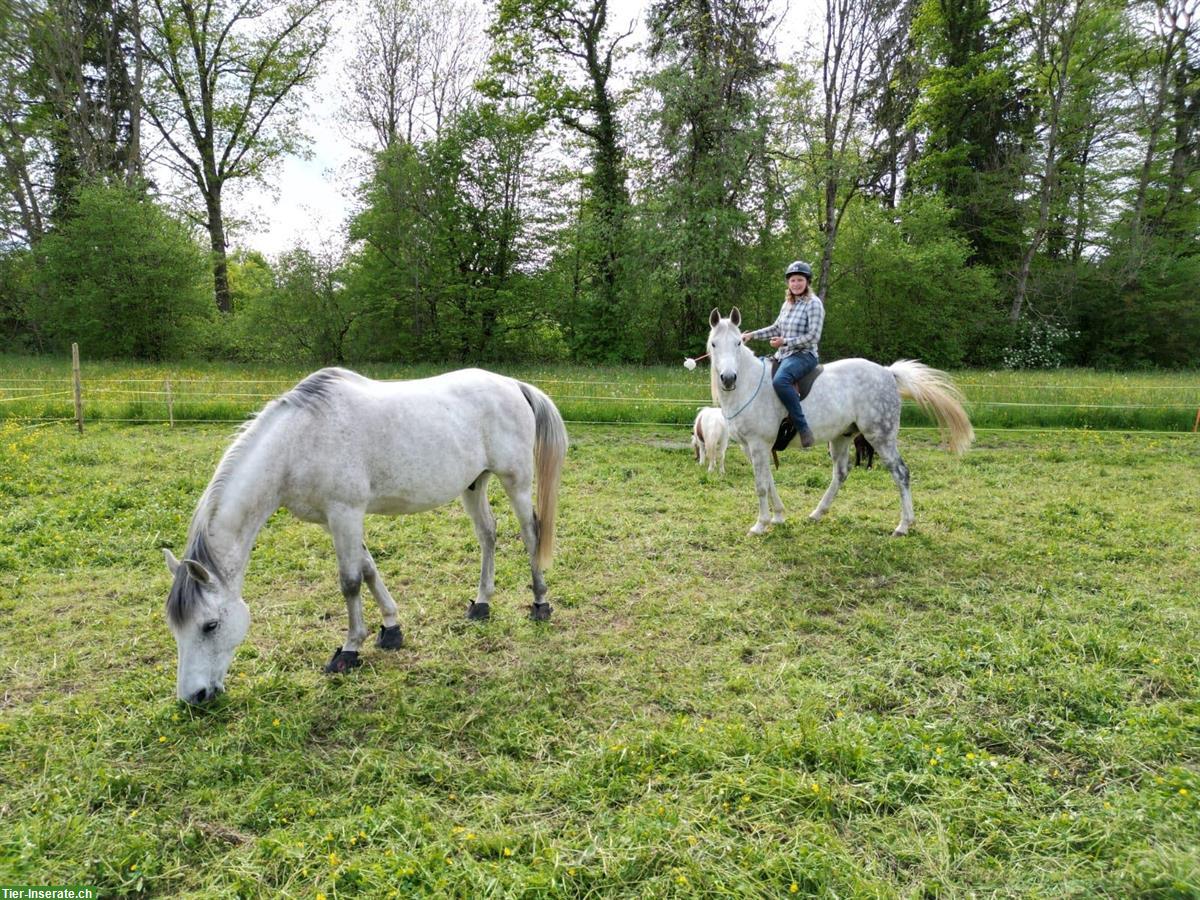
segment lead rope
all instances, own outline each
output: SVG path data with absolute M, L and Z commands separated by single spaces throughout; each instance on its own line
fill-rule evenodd
M 733 414 L 728 416 L 724 416 L 726 422 L 731 421 L 747 408 L 755 399 L 765 379 L 765 375 L 767 368 L 767 363 L 766 359 L 762 359 L 762 371 L 760 377 L 760 381 L 756 388 L 754 393 L 748 401 Z

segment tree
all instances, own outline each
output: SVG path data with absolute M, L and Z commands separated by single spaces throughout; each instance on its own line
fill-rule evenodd
M 348 71 L 345 93 L 345 116 L 353 125 L 370 129 L 375 139 L 374 149 L 386 150 L 399 139 L 411 143 L 430 138 L 436 139 L 470 97 L 483 52 L 477 13 L 473 8 L 447 0 L 418 3 L 408 0 L 369 0 L 354 33 L 354 55 Z
M 545 326 L 547 315 L 520 268 L 539 249 L 533 246 L 526 210 L 532 156 L 537 152 L 541 118 L 511 106 L 467 106 L 437 140 L 414 146 L 400 141 L 376 155 L 372 177 L 361 189 L 362 208 L 351 223 L 350 238 L 359 245 L 349 267 L 348 284 L 364 308 L 376 351 L 386 348 L 410 358 L 476 360 L 502 357 L 528 333 Z
M 299 129 L 302 90 L 315 79 L 317 61 L 330 35 L 329 8 L 333 0 L 200 0 L 151 0 L 143 25 L 142 49 L 151 68 L 145 112 L 173 153 L 173 170 L 198 190 L 205 209 L 201 220 L 210 237 L 216 306 L 225 313 L 231 310 L 226 258 L 227 245 L 223 190 L 232 181 L 262 178 L 268 166 L 283 155 L 301 149 L 304 139 Z
M 73 201 L 74 213 L 40 243 L 42 289 L 30 312 L 51 346 L 61 351 L 75 340 L 87 347 L 89 355 L 160 360 L 190 351 L 200 323 L 211 313 L 205 285 L 206 262 L 185 225 L 169 216 L 139 190 L 96 183 L 79 187 Z
M 973 246 L 973 261 L 982 262 L 998 270 L 1010 270 L 1019 255 L 1021 219 L 1016 199 L 1019 189 L 1019 170 L 1015 163 L 1028 133 L 1028 113 L 1015 78 L 1017 46 L 1011 35 L 1011 23 L 993 17 L 990 0 L 928 0 L 917 15 L 913 28 L 918 47 L 932 60 L 920 85 L 920 95 L 912 116 L 924 143 L 912 172 L 915 190 L 941 194 L 955 213 L 954 225 Z
M 1021 21 L 1028 31 L 1027 42 L 1031 48 L 1027 82 L 1029 89 L 1028 101 L 1037 118 L 1032 151 L 1028 156 L 1032 184 L 1027 192 L 1034 210 L 1017 271 L 1008 319 L 1015 325 L 1021 318 L 1033 259 L 1052 230 L 1052 216 L 1060 220 L 1064 213 L 1064 198 L 1061 181 L 1063 148 L 1080 140 L 1078 133 L 1094 127 L 1094 123 L 1071 115 L 1077 110 L 1092 111 L 1086 99 L 1098 83 L 1093 73 L 1106 53 L 1116 29 L 1103 26 L 1113 24 L 1102 18 L 1103 6 L 1090 0 L 1026 0 Z
M 709 309 L 740 302 L 743 279 L 741 248 L 753 235 L 751 211 L 754 159 L 764 145 L 763 136 L 768 127 L 765 88 L 774 63 L 765 37 L 772 20 L 768 0 L 708 3 L 703 0 L 665 0 L 651 7 L 649 59 L 655 70 L 647 77 L 647 132 L 658 141 L 650 150 L 653 169 L 647 173 L 642 241 L 657 300 L 656 319 L 647 319 L 656 344 L 655 355 L 687 346 L 706 331 Z
M 338 250 L 328 247 L 316 252 L 297 246 L 281 255 L 275 262 L 273 269 L 273 284 L 265 290 L 253 290 L 247 294 L 241 318 L 247 344 L 272 358 L 291 360 L 301 357 L 318 366 L 341 365 L 347 361 L 355 327 L 363 317 L 363 310 L 345 286 L 343 265 Z M 260 261 L 253 266 L 261 270 Z
M 488 84 L 489 93 L 496 97 L 514 94 L 512 84 L 529 85 L 545 111 L 569 128 L 587 145 L 591 171 L 582 179 L 589 197 L 579 210 L 580 239 L 575 248 L 585 256 L 593 288 L 577 303 L 573 345 L 575 353 L 586 359 L 614 359 L 620 356 L 627 311 L 621 297 L 620 273 L 629 203 L 625 155 L 612 81 L 619 46 L 633 30 L 610 34 L 608 0 L 501 0 L 492 34 L 498 45 L 491 64 L 495 75 Z M 512 79 L 517 72 L 523 73 L 519 83 Z

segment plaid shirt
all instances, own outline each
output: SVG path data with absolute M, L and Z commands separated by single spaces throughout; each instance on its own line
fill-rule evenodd
M 810 293 L 808 297 L 795 301 L 785 300 L 776 321 L 771 325 L 751 332 L 751 339 L 759 340 L 779 336 L 785 338 L 786 343 L 776 351 L 775 355 L 782 359 L 799 352 L 808 351 L 818 357 L 818 346 L 822 332 L 825 313 L 822 301 L 816 294 Z

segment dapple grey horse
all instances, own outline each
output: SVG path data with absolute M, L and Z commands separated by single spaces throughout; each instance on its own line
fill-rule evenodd
M 329 368 L 310 375 L 285 395 L 269 403 L 226 450 L 192 517 L 183 562 L 164 550 L 173 581 L 167 603 L 167 620 L 178 645 L 177 697 L 189 703 L 204 702 L 220 691 L 236 649 L 246 636 L 250 615 L 240 592 L 255 537 L 273 512 L 283 506 L 302 520 L 320 524 L 331 533 L 337 555 L 340 586 L 349 613 L 348 635 L 325 669 L 335 674 L 359 665 L 358 652 L 368 633 L 363 620 L 360 590 L 365 582 L 381 609 L 383 624 L 377 644 L 385 649 L 399 648 L 402 638 L 394 603 L 363 540 L 365 513 L 396 515 L 430 510 L 459 497 L 471 517 L 483 551 L 478 595 L 468 608 L 468 618 L 487 619 L 494 586 L 495 521 L 487 499 L 487 480 L 495 474 L 514 507 L 532 570 L 533 620 L 548 620 L 551 610 L 542 573 L 553 553 L 558 488 L 567 444 L 564 422 L 550 398 L 529 384 L 474 368 L 422 380 L 378 382 L 343 369 Z M 536 515 L 532 496 L 535 471 L 537 478 Z
M 832 482 L 809 518 L 817 522 L 831 506 L 850 469 L 849 451 L 858 432 L 876 449 L 900 491 L 901 519 L 893 534 L 906 535 L 914 522 L 908 471 L 897 446 L 902 396 L 910 398 L 935 418 L 946 437 L 950 451 L 963 454 L 975 437 L 957 390 L 945 373 L 911 360 L 901 360 L 887 367 L 857 357 L 827 363 L 804 402 L 804 414 L 817 441 L 828 443 L 833 465 Z M 763 534 L 770 524 L 784 522 L 784 511 L 770 467 L 770 453 L 786 410 L 772 388 L 769 360 L 760 359 L 741 341 L 741 314 L 735 306 L 727 319 L 715 309 L 711 312 L 708 351 L 711 362 L 711 385 L 714 402 L 720 405 L 733 438 L 742 446 L 752 464 L 759 503 L 759 516 L 749 533 Z

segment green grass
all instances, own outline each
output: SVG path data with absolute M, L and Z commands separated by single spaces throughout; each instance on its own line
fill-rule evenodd
M 918 517 L 912 537 L 891 539 L 899 504 L 886 472 L 855 470 L 825 522 L 805 522 L 828 478 L 820 453 L 786 453 L 778 477 L 790 522 L 758 540 L 744 534 L 756 512 L 748 463 L 731 447 L 725 479 L 706 476 L 689 459 L 685 429 L 574 427 L 562 495 L 559 555 L 548 575 L 556 617 L 544 627 L 523 618 L 528 577 L 512 513 L 494 494 L 501 535 L 492 622 L 465 622 L 479 556 L 467 516 L 455 506 L 413 517 L 369 519 L 368 542 L 400 606 L 407 645 L 395 654 L 370 649 L 360 670 L 333 680 L 319 673 L 346 627 L 328 537 L 280 512 L 260 535 L 244 591 L 255 618 L 230 672 L 228 693 L 204 711 L 173 702 L 175 650 L 161 612 L 168 585 L 160 547 L 180 549 L 192 509 L 229 437 L 230 426 L 38 428 L 0 422 L 0 672 L 0 883 L 92 883 L 112 895 L 205 896 L 761 896 L 1200 896 L 1200 612 L 1197 608 L 1200 447 L 1191 435 L 989 434 L 960 462 L 937 450 L 929 433 L 902 436 Z
M 1200 405 L 1200 371 L 1123 374 L 1077 370 L 1004 372 L 970 370 L 953 373 L 965 393 L 973 423 L 980 428 L 1085 428 L 1103 430 L 1191 431 Z M 89 361 L 83 365 L 84 407 L 86 421 L 206 421 L 239 421 L 307 375 L 307 368 L 216 363 L 146 365 Z M 548 392 L 569 422 L 690 424 L 698 406 L 711 404 L 707 368 L 688 372 L 680 366 L 634 367 L 500 366 L 501 371 L 536 383 Z M 70 362 L 61 358 L 0 355 L 0 417 L 40 420 L 74 418 Z M 384 378 L 425 377 L 454 367 L 375 365 L 358 367 L 367 375 Z M 904 425 L 928 426 L 933 423 L 911 404 L 905 404 Z M 171 383 L 171 409 L 168 405 L 167 380 Z

